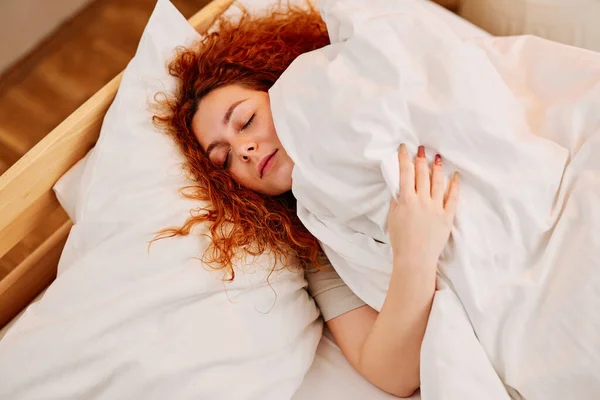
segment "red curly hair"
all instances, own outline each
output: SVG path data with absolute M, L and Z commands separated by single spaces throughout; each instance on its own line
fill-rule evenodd
M 179 81 L 175 95 L 162 94 L 156 99 L 160 112 L 152 119 L 175 140 L 186 160 L 184 167 L 196 185 L 183 189 L 184 196 L 207 202 L 207 206 L 194 211 L 182 227 L 163 230 L 158 238 L 186 235 L 198 224 L 207 223 L 213 240 L 202 258 L 204 262 L 216 269 L 227 269 L 230 279 L 234 278 L 233 262 L 236 258 L 270 252 L 275 256 L 275 260 L 284 260 L 290 256 L 298 257 L 302 265 L 312 264 L 318 266 L 319 243 L 305 228 L 296 215 L 296 203 L 291 192 L 275 197 L 259 194 L 237 184 L 229 173 L 211 162 L 197 140 L 191 128 L 191 122 L 201 99 L 214 89 L 235 83 L 254 90 L 267 91 L 298 55 L 329 45 L 329 39 L 326 27 L 319 13 L 308 3 L 306 8 L 278 6 L 265 16 L 252 16 L 242 8 L 242 16 L 234 21 L 222 19 L 218 21 L 218 30 L 207 35 L 193 48 L 180 48 L 169 66 L 169 73 Z

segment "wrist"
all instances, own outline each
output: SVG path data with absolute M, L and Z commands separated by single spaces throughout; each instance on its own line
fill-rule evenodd
M 413 268 L 417 268 L 421 269 L 424 267 L 432 267 L 436 269 L 439 257 L 432 257 L 422 253 L 410 252 L 411 253 L 417 253 L 415 254 L 409 254 L 409 252 L 403 251 L 397 251 L 392 248 L 392 256 L 394 267 L 400 267 L 409 269 Z
M 408 258 L 410 257 L 403 257 L 397 256 L 394 252 L 393 259 L 393 267 L 394 271 L 402 271 L 403 276 L 404 275 L 426 276 L 428 277 L 432 275 L 435 276 L 437 268 L 437 260 L 420 257 Z
M 394 265 L 388 290 L 388 297 L 392 292 L 397 294 L 396 301 L 409 303 L 415 305 L 421 302 L 424 305 L 428 304 L 435 292 L 437 263 L 414 260 L 411 262 L 408 260 L 398 259 L 394 261 Z M 422 310 L 418 306 L 415 312 Z

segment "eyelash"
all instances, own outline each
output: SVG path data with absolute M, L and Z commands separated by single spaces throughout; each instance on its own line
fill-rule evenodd
M 253 114 L 251 117 L 242 128 L 240 131 L 240 132 L 248 128 L 253 122 L 255 118 L 256 114 Z M 223 163 L 222 168 L 225 169 L 226 169 L 228 164 L 231 153 L 231 148 L 230 148 Z
M 242 128 L 241 131 L 242 131 L 248 128 L 252 123 L 253 122 L 256 115 L 257 114 L 253 114 L 252 116 Z

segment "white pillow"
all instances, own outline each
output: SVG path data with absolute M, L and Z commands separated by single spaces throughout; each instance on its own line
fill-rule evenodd
M 181 158 L 170 138 L 156 131 L 152 124 L 148 101 L 157 91 L 173 89 L 175 81 L 166 72 L 166 63 L 177 45 L 188 45 L 200 37 L 167 0 L 159 0 L 141 40 L 137 53 L 125 71 L 118 93 L 105 118 L 100 137 L 83 170 L 75 215 L 76 221 L 63 254 L 59 276 L 39 302 L 31 306 L 0 342 L 0 399 L 60 398 L 65 399 L 289 399 L 300 385 L 313 359 L 321 334 L 318 311 L 304 289 L 305 283 L 302 271 L 282 268 L 267 279 L 272 261 L 268 254 L 249 261 L 252 265 L 240 266 L 233 283 L 223 283 L 222 274 L 205 267 L 198 259 L 208 243 L 201 228 L 192 236 L 158 241 L 149 248 L 147 244 L 157 230 L 183 222 L 197 203 L 180 197 L 179 189 L 187 183 L 180 171 Z
M 76 222 L 76 217 L 77 199 L 80 190 L 80 186 L 87 161 L 92 151 L 91 149 L 87 154 L 71 167 L 55 184 L 53 188 L 59 202 L 69 217 L 74 222 Z

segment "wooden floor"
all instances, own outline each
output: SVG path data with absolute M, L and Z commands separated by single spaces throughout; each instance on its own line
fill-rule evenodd
M 134 54 L 140 37 L 157 0 L 97 0 L 66 23 L 27 56 L 0 77 L 0 175 L 5 171 L 43 137 L 125 67 Z M 44 221 L 42 230 L 32 233 L 0 260 L 0 280 L 4 277 L 47 237 L 66 220 L 66 215 L 60 210 L 56 214 L 47 216 Z M 188 19 L 210 0 L 170 0 Z

